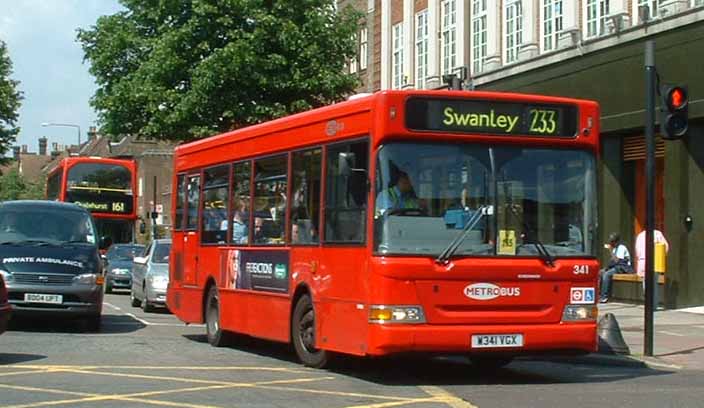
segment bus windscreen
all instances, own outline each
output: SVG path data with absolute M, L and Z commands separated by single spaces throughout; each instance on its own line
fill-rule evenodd
M 133 212 L 133 192 L 131 186 L 132 175 L 126 167 L 120 165 L 97 163 L 79 163 L 70 168 L 68 172 L 67 182 L 66 201 L 75 203 L 93 212 L 121 214 L 129 214 Z
M 567 137 L 572 138 L 576 136 L 578 114 L 576 106 L 568 105 L 539 104 L 481 100 L 428 98 L 415 97 L 406 101 L 406 126 L 409 130 L 460 133 L 470 133 L 500 135 L 512 135 L 558 137 Z

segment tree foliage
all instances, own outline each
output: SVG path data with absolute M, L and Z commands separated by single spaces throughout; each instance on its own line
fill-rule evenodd
M 2 201 L 24 199 L 44 199 L 44 183 L 33 183 L 25 180 L 15 167 L 0 175 L 0 202 Z
M 21 92 L 17 91 L 18 82 L 10 79 L 12 72 L 12 64 L 8 54 L 6 44 L 0 39 L 0 164 L 6 161 L 4 157 L 5 153 L 14 142 L 19 129 L 16 125 L 18 118 L 18 111 L 20 107 L 20 102 L 22 98 Z
M 102 132 L 109 135 L 132 134 L 158 139 L 187 140 L 206 136 L 338 101 L 353 91 L 357 83 L 357 78 L 344 72 L 345 62 L 355 55 L 355 35 L 362 15 L 350 8 L 340 12 L 333 10 L 333 0 L 186 0 L 162 1 L 120 0 L 126 10 L 113 15 L 101 17 L 95 26 L 78 32 L 78 37 L 99 87 L 91 101 L 98 112 Z

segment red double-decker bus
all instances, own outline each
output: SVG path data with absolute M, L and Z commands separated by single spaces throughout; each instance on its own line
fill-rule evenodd
M 116 159 L 85 156 L 66 157 L 47 175 L 47 199 L 75 203 L 85 208 L 92 213 L 95 220 L 99 236 L 108 243 L 128 243 L 133 241 L 137 216 L 136 211 L 136 163 L 129 159 Z
M 175 153 L 173 246 L 167 304 L 183 322 L 205 322 L 208 341 L 218 347 L 234 332 L 293 344 L 299 359 L 308 366 L 323 367 L 334 353 L 375 356 L 403 352 L 464 353 L 475 362 L 497 366 L 508 363 L 514 356 L 547 352 L 586 353 L 596 350 L 597 233 L 596 160 L 599 142 L 599 107 L 592 101 L 505 93 L 443 91 L 387 91 L 178 146 Z

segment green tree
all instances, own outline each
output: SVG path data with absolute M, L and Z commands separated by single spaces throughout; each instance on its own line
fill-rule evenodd
M 20 102 L 22 98 L 21 92 L 17 91 L 18 82 L 10 79 L 12 72 L 12 64 L 10 60 L 5 42 L 0 39 L 0 164 L 6 163 L 5 153 L 14 141 L 19 129 L 16 125 L 18 118 L 18 111 L 20 107 Z
M 93 27 L 77 32 L 92 74 L 96 77 L 98 88 L 90 103 L 98 112 L 102 132 L 109 135 L 134 134 L 156 139 L 187 140 L 203 137 L 339 101 L 355 89 L 357 78 L 344 72 L 345 62 L 355 54 L 355 35 L 362 15 L 350 8 L 336 13 L 332 0 L 198 0 L 166 1 L 120 0 L 126 10 L 113 15 L 101 17 Z
M 24 199 L 44 199 L 44 187 L 43 183 L 33 183 L 25 180 L 15 167 L 0 175 L 0 202 L 2 201 Z

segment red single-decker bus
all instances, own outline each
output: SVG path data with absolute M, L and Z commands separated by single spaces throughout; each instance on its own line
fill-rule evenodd
M 586 353 L 596 351 L 596 294 L 598 289 L 596 159 L 599 149 L 599 107 L 594 101 L 507 93 L 448 91 L 386 91 L 179 146 L 175 152 L 173 212 L 174 226 L 167 305 L 183 322 L 205 322 L 209 343 L 220 346 L 234 332 L 293 344 L 302 363 L 322 368 L 334 353 L 374 356 L 405 352 L 466 354 L 472 361 L 499 366 L 516 356 L 540 353 Z

